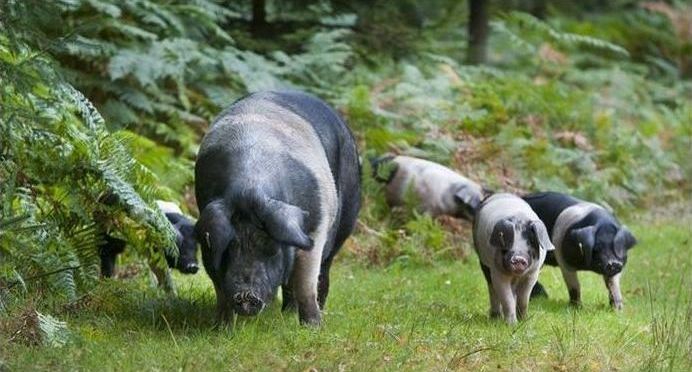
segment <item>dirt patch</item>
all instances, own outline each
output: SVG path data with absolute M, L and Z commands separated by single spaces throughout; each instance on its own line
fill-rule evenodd
M 0 318 L 0 335 L 10 343 L 18 343 L 27 346 L 37 346 L 41 344 L 42 340 L 41 332 L 39 326 L 38 314 L 33 304 L 28 303 L 23 310 L 16 314 Z
M 435 218 L 444 228 L 449 234 L 447 239 L 449 244 L 452 248 L 451 255 L 454 259 L 465 261 L 467 260 L 471 252 L 473 246 L 472 235 L 472 223 L 468 221 L 463 220 L 449 216 L 439 216 Z
M 522 186 L 514 169 L 503 156 L 502 152 L 494 145 L 492 138 L 476 137 L 465 133 L 455 136 L 460 143 L 453 157 L 453 168 L 463 175 L 487 188 L 491 189 L 498 192 L 508 192 L 520 194 L 526 191 Z M 495 180 L 490 184 L 486 184 L 487 180 Z

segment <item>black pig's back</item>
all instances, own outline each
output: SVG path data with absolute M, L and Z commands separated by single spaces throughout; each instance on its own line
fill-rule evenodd
M 232 204 L 235 200 L 242 199 L 245 192 L 257 192 L 300 207 L 310 213 L 308 227 L 314 230 L 326 213 L 333 216 L 333 221 L 323 253 L 323 260 L 330 259 L 353 229 L 360 204 L 360 166 L 355 142 L 349 129 L 336 112 L 324 102 L 308 94 L 297 92 L 262 92 L 250 95 L 236 102 L 217 118 L 201 145 L 196 168 L 196 195 L 200 211 L 212 200 L 222 198 Z M 336 200 L 331 197 L 327 198 L 332 205 L 325 207 L 324 190 L 335 190 Z
M 580 200 L 565 194 L 554 192 L 541 192 L 525 195 L 523 198 L 531 207 L 543 222 L 545 225 L 549 235 L 552 237 L 554 225 L 560 213 L 567 208 L 580 202 Z

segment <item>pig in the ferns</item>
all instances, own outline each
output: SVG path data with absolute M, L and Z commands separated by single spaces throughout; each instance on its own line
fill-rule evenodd
M 477 212 L 473 228 L 474 245 L 479 257 L 481 268 L 487 282 L 490 301 L 490 318 L 503 316 L 506 322 L 511 324 L 526 317 L 530 293 L 538 278 L 540 269 L 546 256 L 546 252 L 554 249 L 544 225 L 526 202 L 512 194 L 501 193 L 492 195 L 483 202 Z
M 611 306 L 618 310 L 622 308 L 623 302 L 620 287 L 620 275 L 627 261 L 628 250 L 634 246 L 637 241 L 630 231 L 619 223 L 615 216 L 599 205 L 577 199 L 568 195 L 554 192 L 544 192 L 524 196 L 524 200 L 528 203 L 545 224 L 552 241 L 556 249 L 547 256 L 545 263 L 554 266 L 559 266 L 569 291 L 570 303 L 578 306 L 581 301 L 581 294 L 577 271 L 588 270 L 602 275 L 609 294 Z
M 172 202 L 162 201 L 156 201 L 157 205 L 165 215 L 174 228 L 176 233 L 176 245 L 179 253 L 177 258 L 165 253 L 167 263 L 170 268 L 174 268 L 185 274 L 195 274 L 198 270 L 198 265 L 196 256 L 197 250 L 197 244 L 194 233 L 194 222 L 184 215 L 178 206 Z M 99 247 L 99 252 L 101 264 L 101 273 L 103 277 L 112 277 L 115 270 L 115 263 L 118 255 L 123 252 L 127 243 L 123 240 L 104 233 L 102 243 Z
M 217 309 L 220 320 L 226 320 L 234 313 L 242 315 L 256 315 L 272 301 L 281 286 L 284 309 L 297 308 L 301 323 L 315 325 L 321 322 L 321 309 L 325 304 L 329 288 L 329 271 L 334 256 L 353 230 L 360 205 L 360 164 L 354 139 L 349 129 L 335 111 L 322 101 L 310 95 L 298 92 L 264 92 L 252 94 L 236 102 L 216 119 L 202 142 L 195 168 L 195 192 L 201 214 L 195 230 L 202 247 L 203 264 L 214 285 L 217 297 Z
M 416 200 L 418 209 L 433 216 L 446 215 L 472 220 L 476 209 L 480 204 L 486 192 L 480 185 L 448 168 L 430 161 L 406 156 L 396 156 L 386 155 L 372 161 L 373 172 L 374 178 L 385 184 L 385 193 L 388 204 L 396 206 L 405 204 L 408 193 L 412 192 Z M 386 170 L 386 166 L 392 167 Z
M 198 271 L 197 252 L 197 243 L 194 232 L 194 223 L 184 215 L 181 209 L 174 203 L 160 200 L 156 201 L 157 205 L 164 213 L 169 221 L 173 226 L 176 232 L 176 244 L 178 248 L 179 254 L 177 258 L 166 255 L 166 259 L 169 267 L 174 268 L 185 274 L 194 274 Z

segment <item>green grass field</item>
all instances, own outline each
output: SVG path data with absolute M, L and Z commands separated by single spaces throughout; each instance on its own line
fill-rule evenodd
M 239 319 L 234 328 L 214 329 L 214 294 L 206 274 L 189 277 L 178 276 L 179 297 L 170 298 L 151 288 L 143 274 L 134 279 L 104 282 L 89 296 L 80 302 L 51 314 L 67 322 L 71 335 L 64 347 L 27 346 L 17 342 L 0 341 L 0 370 L 207 370 L 446 370 L 515 370 L 692 370 L 692 288 L 690 246 L 690 219 L 673 221 L 635 222 L 631 227 L 640 240 L 632 252 L 623 277 L 624 312 L 616 313 L 609 309 L 606 289 L 601 278 L 594 274 L 582 273 L 583 307 L 577 310 L 567 307 L 567 293 L 557 268 L 545 268 L 540 276 L 551 297 L 532 302 L 529 310 L 530 318 L 514 327 L 487 318 L 487 290 L 476 260 L 472 255 L 467 262 L 440 262 L 431 266 L 410 266 L 395 264 L 386 268 L 368 268 L 343 259 L 334 265 L 332 289 L 321 329 L 299 327 L 296 313 L 282 314 L 278 302 L 255 319 Z

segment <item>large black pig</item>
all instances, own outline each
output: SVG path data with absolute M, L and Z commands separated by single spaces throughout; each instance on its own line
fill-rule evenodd
M 623 303 L 620 287 L 620 275 L 627 261 L 628 251 L 638 242 L 630 231 L 619 223 L 615 216 L 599 205 L 577 199 L 565 194 L 554 192 L 540 192 L 522 197 L 531 207 L 545 224 L 556 250 L 548 254 L 544 264 L 560 267 L 564 279 L 567 285 L 571 304 L 577 305 L 581 304 L 581 294 L 577 271 L 588 270 L 602 275 L 609 293 L 610 303 L 614 309 L 621 310 Z M 535 288 L 543 288 L 538 284 Z
M 262 92 L 250 95 L 236 102 L 215 120 L 202 142 L 195 168 L 195 186 L 197 202 L 201 213 L 196 228 L 197 237 L 202 247 L 203 264 L 215 287 L 219 320 L 227 320 L 233 312 L 243 315 L 256 315 L 272 300 L 281 285 L 284 309 L 297 307 L 301 324 L 319 325 L 329 288 L 329 271 L 334 256 L 353 230 L 360 205 L 360 165 L 356 146 L 350 130 L 334 110 L 317 98 L 301 92 Z

